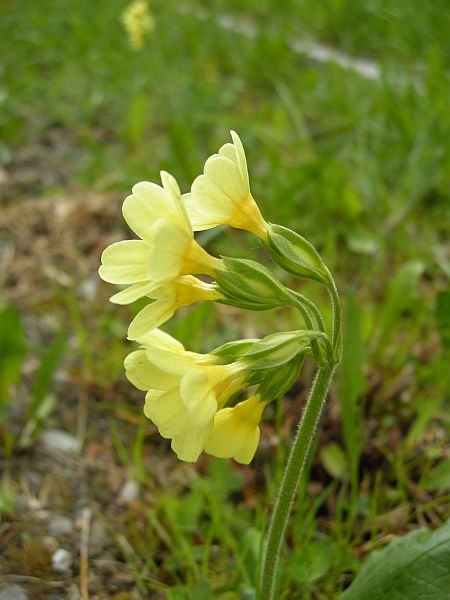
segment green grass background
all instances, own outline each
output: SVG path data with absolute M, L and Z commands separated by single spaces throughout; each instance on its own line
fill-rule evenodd
M 58 131 L 69 142 L 70 152 L 53 157 L 53 168 L 66 173 L 65 183 L 38 184 L 37 195 L 119 192 L 125 197 L 136 180 L 158 180 L 160 168 L 175 174 L 185 192 L 202 168 L 204 160 L 228 139 L 230 128 L 238 131 L 246 147 L 253 193 L 266 219 L 293 228 L 314 243 L 335 275 L 345 304 L 344 357 L 331 402 L 340 415 L 341 429 L 318 448 L 313 476 L 323 484 L 318 495 L 302 486 L 290 532 L 283 591 L 285 598 L 334 598 L 359 569 L 365 546 L 393 533 L 388 515 L 400 508 L 407 514 L 402 531 L 443 517 L 450 493 L 450 469 L 442 434 L 424 444 L 427 433 L 449 431 L 445 408 L 448 397 L 450 178 L 449 56 L 450 14 L 446 0 L 375 0 L 277 1 L 261 0 L 196 2 L 152 1 L 151 6 L 156 26 L 140 52 L 131 49 L 119 18 L 127 3 L 116 0 L 42 0 L 18 4 L 7 0 L 0 4 L 0 160 L 7 171 L 19 149 L 37 144 L 50 131 Z M 144 440 L 151 427 L 143 421 L 131 445 L 111 426 L 118 459 L 155 498 L 143 517 L 149 538 L 143 538 L 130 511 L 122 529 L 134 552 L 123 553 L 143 595 L 161 584 L 172 586 L 171 598 L 231 598 L 255 584 L 261 530 L 279 478 L 292 426 L 285 427 L 282 405 L 269 416 L 284 441 L 257 463 L 256 501 L 242 501 L 245 473 L 221 461 L 210 461 L 189 487 L 157 488 L 149 470 Z M 123 341 L 128 312 L 99 303 L 87 309 L 74 291 L 71 297 L 55 291 L 55 311 L 70 315 L 70 326 L 79 341 L 76 349 L 65 346 L 66 360 L 81 365 L 81 385 L 110 389 L 122 377 L 121 360 L 128 347 Z M 301 323 L 292 313 L 243 317 L 224 326 L 211 307 L 199 306 L 176 317 L 167 329 L 195 350 L 205 351 L 244 332 L 246 320 L 260 334 Z M 373 81 L 331 62 L 319 63 L 292 50 L 292 41 L 300 39 L 318 43 L 378 63 L 382 77 Z M 259 252 L 252 237 L 222 231 L 209 240 L 209 251 L 246 257 Z M 298 289 L 311 294 L 329 316 L 325 295 L 313 285 L 297 283 Z M 132 395 L 122 403 L 139 415 L 140 408 Z M 375 448 L 384 459 L 371 465 L 369 448 Z M 234 18 L 238 26 L 219 26 L 224 14 Z M 21 203 L 21 192 L 13 190 L 7 202 Z M 238 30 L 247 24 L 257 32 L 252 38 Z M 37 306 L 34 318 L 39 318 L 46 308 Z M 49 358 L 50 371 L 58 368 Z

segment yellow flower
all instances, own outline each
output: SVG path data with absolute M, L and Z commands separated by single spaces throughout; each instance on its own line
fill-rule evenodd
M 233 143 L 227 143 L 220 148 L 218 152 L 207 159 L 204 168 L 204 173 L 195 179 L 191 188 L 191 193 L 183 195 L 183 200 L 194 230 L 198 231 L 208 229 L 223 224 L 250 231 L 265 241 L 267 239 L 270 226 L 263 218 L 250 190 L 245 152 L 240 139 L 236 132 L 231 131 Z
M 138 50 L 142 48 L 146 36 L 154 30 L 155 23 L 148 4 L 145 0 L 134 0 L 123 12 L 121 18 L 122 23 L 124 26 L 128 36 L 130 44 L 134 49 Z
M 133 187 L 133 192 L 123 203 L 123 215 L 129 226 L 141 239 L 121 241 L 108 246 L 102 254 L 102 265 L 99 270 L 100 277 L 110 283 L 131 285 L 128 289 L 114 297 L 113 301 L 130 302 L 151 292 L 165 283 L 184 275 L 201 273 L 211 275 L 220 267 L 221 261 L 209 255 L 193 238 L 192 227 L 182 204 L 180 191 L 176 180 L 166 172 L 161 172 L 162 187 L 149 182 L 140 182 Z
M 180 459 L 191 462 L 196 461 L 212 431 L 214 415 L 241 386 L 244 378 L 242 372 L 243 366 L 236 363 L 221 365 L 214 364 L 217 358 L 211 355 L 203 355 L 185 351 L 183 346 L 165 334 L 161 338 L 161 333 L 156 330 L 139 340 L 143 349 L 131 353 L 125 360 L 125 368 L 128 379 L 139 389 L 148 390 L 144 411 L 145 415 L 154 422 L 162 436 L 172 439 L 172 448 Z
M 152 287 L 145 284 L 140 288 L 140 284 L 127 288 L 111 297 L 110 301 L 119 304 L 127 304 L 142 296 L 141 289 L 145 291 L 145 295 L 156 300 L 138 313 L 130 325 L 128 331 L 128 338 L 135 341 L 149 331 L 159 326 L 171 318 L 179 307 L 186 306 L 199 301 L 213 301 L 223 298 L 222 294 L 216 290 L 215 286 L 204 282 L 193 276 L 182 276 L 161 286 L 157 284 Z
M 231 408 L 225 408 L 217 412 L 214 418 L 214 424 L 212 432 L 204 447 L 205 452 L 220 458 L 234 458 L 238 463 L 249 464 L 255 454 L 260 435 L 259 425 L 266 402 L 261 402 L 259 396 L 255 395 Z

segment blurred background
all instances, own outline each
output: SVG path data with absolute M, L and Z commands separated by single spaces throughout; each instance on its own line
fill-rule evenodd
M 158 181 L 161 168 L 177 177 L 184 193 L 202 169 L 205 159 L 229 139 L 229 129 L 238 131 L 246 148 L 253 193 L 267 220 L 293 228 L 316 245 L 335 276 L 344 302 L 344 357 L 323 418 L 306 480 L 301 487 L 288 535 L 282 599 L 333 599 L 350 584 L 369 552 L 417 527 L 437 528 L 448 515 L 450 503 L 450 462 L 448 405 L 450 341 L 450 168 L 449 63 L 450 13 L 447 1 L 393 0 L 242 0 L 125 2 L 121 0 L 44 0 L 17 2 L 5 0 L 0 5 L 0 555 L 1 600 L 83 598 L 204 600 L 252 597 L 261 539 L 288 449 L 314 371 L 308 362 L 290 395 L 266 411 L 258 454 L 248 468 L 203 456 L 196 466 L 179 462 L 142 412 L 143 396 L 124 379 L 122 360 L 133 346 L 125 340 L 129 319 L 143 306 L 119 307 L 107 303 L 115 289 L 99 280 L 97 273 L 101 251 L 110 243 L 130 236 L 121 216 L 121 203 L 137 180 Z M 164 328 L 194 351 L 205 352 L 226 341 L 303 326 L 298 315 L 288 310 L 257 314 L 204 303 L 182 311 Z M 254 238 L 238 231 L 218 229 L 199 236 L 211 253 L 259 259 L 274 269 Z M 329 318 L 328 300 L 318 285 L 292 280 L 275 270 L 285 282 L 313 298 Z

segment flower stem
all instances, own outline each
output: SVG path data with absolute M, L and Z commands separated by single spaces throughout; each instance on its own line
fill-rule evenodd
M 269 526 L 263 561 L 259 595 L 260 600 L 273 600 L 275 596 L 280 555 L 285 531 L 300 478 L 304 470 L 320 416 L 334 372 L 334 367 L 328 366 L 319 369 L 304 410 L 289 456 L 280 488 L 275 503 Z

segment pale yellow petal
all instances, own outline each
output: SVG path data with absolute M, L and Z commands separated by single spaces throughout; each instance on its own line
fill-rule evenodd
M 187 352 L 177 352 L 167 351 L 157 348 L 148 347 L 146 350 L 149 361 L 151 362 L 161 370 L 176 376 L 181 377 L 194 365 L 192 359 Z
M 180 274 L 183 264 L 183 259 L 188 251 L 192 241 L 192 236 L 179 226 L 167 219 L 161 218 L 152 226 L 152 247 L 149 254 L 148 270 L 152 280 L 161 282 L 173 280 Z
M 136 340 L 140 338 L 150 331 L 156 328 L 171 318 L 175 311 L 176 307 L 173 298 L 165 297 L 155 301 L 147 306 L 137 314 L 131 323 L 128 329 L 128 339 L 132 340 Z
M 232 215 L 235 209 L 233 202 L 217 184 L 208 177 L 204 175 L 200 175 L 193 181 L 190 197 L 184 198 L 185 206 L 194 230 L 198 231 L 210 228 L 226 222 Z
M 166 215 L 176 211 L 172 196 L 166 192 L 163 188 L 153 183 L 144 181 L 136 184 L 133 188 L 133 194 L 127 197 L 124 202 L 122 209 L 123 215 L 128 225 L 138 236 L 144 240 L 149 241 L 151 228 L 156 220 Z
M 187 231 L 191 230 L 191 225 L 187 213 L 183 204 L 181 200 L 181 192 L 177 181 L 172 175 L 165 171 L 161 171 L 160 174 L 163 186 L 167 193 L 172 196 L 172 201 L 181 224 Z
M 109 300 L 113 303 L 123 305 L 131 303 L 138 299 L 143 297 L 148 296 L 152 297 L 150 293 L 157 288 L 154 283 L 150 281 L 145 281 L 147 282 L 136 283 L 112 296 Z
M 149 247 L 142 240 L 125 240 L 113 244 L 109 246 L 103 251 L 101 259 L 102 265 L 99 270 L 99 274 L 102 279 L 110 283 L 123 284 L 132 284 L 149 280 L 148 265 Z
M 248 194 L 250 192 L 248 172 L 246 157 L 244 149 L 241 141 L 238 135 L 235 131 L 230 131 L 233 140 L 236 156 L 235 160 L 236 160 L 238 166 L 246 188 Z
M 148 347 L 159 348 L 159 349 L 174 352 L 184 352 L 184 348 L 183 344 L 173 337 L 167 333 L 159 329 L 156 329 L 148 333 L 143 336 L 138 340 L 141 345 Z
M 185 429 L 187 412 L 180 399 L 178 389 L 176 388 L 160 394 L 151 393 L 147 394 L 144 410 L 144 414 L 157 426 L 162 437 L 166 438 L 170 438 L 179 433 Z
M 227 158 L 233 162 L 237 165 L 236 151 L 234 146 L 233 144 L 229 142 L 225 144 L 219 149 L 218 154 Z
M 213 418 L 217 410 L 217 401 L 214 392 L 210 385 L 206 369 L 198 368 L 189 370 L 183 377 L 180 386 L 180 393 L 182 401 L 188 411 L 190 422 L 194 425 L 199 427 L 206 426 Z
M 241 448 L 235 453 L 233 455 L 234 460 L 242 464 L 249 464 L 253 458 L 257 449 L 259 441 L 260 436 L 260 432 L 259 427 L 255 427 L 246 432 L 244 443 L 242 443 Z
M 225 157 L 214 155 L 207 159 L 204 168 L 204 174 L 219 187 L 228 198 L 232 200 L 233 204 L 236 203 L 237 208 L 240 199 L 245 198 L 248 194 L 248 190 L 242 178 L 241 172 L 235 163 Z
M 212 428 L 212 424 L 204 428 L 200 429 L 192 429 L 188 428 L 181 433 L 173 437 L 171 447 L 177 455 L 179 459 L 188 462 L 196 462 L 203 449 L 205 441 L 209 436 Z
M 165 372 L 159 369 L 149 361 L 144 350 L 139 350 L 131 353 L 126 357 L 124 363 L 126 375 L 129 380 L 134 386 L 143 391 L 153 389 L 165 391 L 179 385 L 179 378 Z

